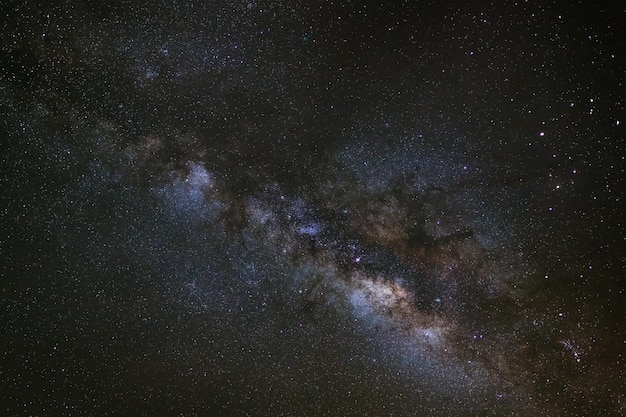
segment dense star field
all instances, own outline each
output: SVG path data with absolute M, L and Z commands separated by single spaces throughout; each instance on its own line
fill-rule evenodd
M 128 1 L 93 6 L 82 2 L 3 2 L 1 8 L 0 101 L 1 156 L 0 415 L 19 416 L 618 416 L 626 414 L 626 364 L 624 187 L 626 147 L 626 3 L 619 1 L 286 1 Z

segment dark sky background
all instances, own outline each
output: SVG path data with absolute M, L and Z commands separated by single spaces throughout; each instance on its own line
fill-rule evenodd
M 624 209 L 626 98 L 626 5 L 621 1 L 158 1 L 128 0 L 92 5 L 78 1 L 2 2 L 0 24 L 0 200 L 0 415 L 15 416 L 618 416 L 625 414 L 625 248 Z

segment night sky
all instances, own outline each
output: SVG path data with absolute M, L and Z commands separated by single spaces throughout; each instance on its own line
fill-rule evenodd
M 624 227 L 626 132 L 626 4 L 622 1 L 326 1 L 314 0 L 148 1 L 130 0 L 91 5 L 79 1 L 1 2 L 0 65 L 0 415 L 9 416 L 618 416 L 626 414 L 626 233 Z

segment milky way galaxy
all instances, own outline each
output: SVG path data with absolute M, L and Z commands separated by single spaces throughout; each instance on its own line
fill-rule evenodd
M 623 209 L 626 46 L 623 26 L 626 10 L 621 3 L 513 2 L 458 5 L 451 4 L 299 1 L 149 3 L 135 0 L 94 7 L 76 1 L 4 5 L 0 83 L 3 138 L 2 167 L 2 332 L 0 374 L 2 415 L 311 416 L 616 416 L 624 414 L 624 250 Z

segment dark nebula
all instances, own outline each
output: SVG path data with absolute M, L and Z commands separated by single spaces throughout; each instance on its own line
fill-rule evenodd
M 129 1 L 92 5 L 81 2 L 10 2 L 2 5 L 0 73 L 2 223 L 1 253 L 0 414 L 8 416 L 617 416 L 625 414 L 625 253 L 624 208 L 626 96 L 626 4 L 619 1 L 376 2 L 334 1 Z

